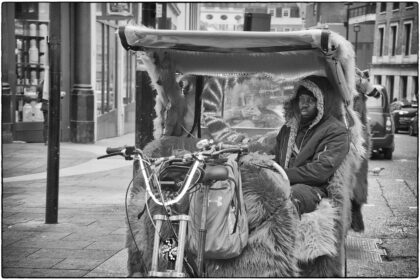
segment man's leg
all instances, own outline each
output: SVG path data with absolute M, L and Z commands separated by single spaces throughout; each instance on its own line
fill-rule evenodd
M 314 211 L 324 195 L 316 190 L 316 188 L 307 185 L 301 184 L 296 184 L 291 186 L 291 195 L 292 201 L 296 207 L 299 214 L 307 213 Z

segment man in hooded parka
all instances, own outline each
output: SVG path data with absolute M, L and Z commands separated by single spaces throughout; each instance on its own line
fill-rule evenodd
M 349 136 L 345 125 L 341 118 L 340 112 L 341 104 L 328 80 L 324 77 L 312 76 L 299 81 L 295 88 L 295 92 L 290 101 L 285 107 L 286 123 L 279 131 L 275 148 L 275 159 L 284 169 L 290 181 L 292 201 L 300 214 L 314 211 L 322 198 L 327 196 L 327 187 L 330 179 L 342 162 L 349 150 Z

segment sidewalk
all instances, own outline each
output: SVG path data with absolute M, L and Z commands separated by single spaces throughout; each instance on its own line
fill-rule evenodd
M 98 161 L 96 157 L 105 153 L 106 146 L 134 145 L 134 133 L 118 137 L 99 141 L 93 144 L 60 143 L 60 154 L 59 205 L 57 224 L 45 224 L 47 147 L 42 144 L 3 144 L 2 149 L 2 257 L 2 277 L 127 277 L 126 267 L 127 253 L 125 249 L 125 234 L 126 230 L 124 201 L 126 188 L 131 180 L 132 171 L 131 162 L 118 158 L 111 158 Z

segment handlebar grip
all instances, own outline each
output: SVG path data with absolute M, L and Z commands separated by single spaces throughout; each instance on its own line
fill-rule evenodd
M 113 147 L 109 147 L 106 149 L 106 153 L 109 154 L 117 153 L 121 153 L 122 150 L 126 148 L 124 147 L 119 147 L 111 148 Z

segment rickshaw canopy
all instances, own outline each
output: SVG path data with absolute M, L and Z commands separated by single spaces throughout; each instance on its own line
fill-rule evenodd
M 297 79 L 311 75 L 327 76 L 347 100 L 350 96 L 348 92 L 349 77 L 344 77 L 343 67 L 344 63 L 340 59 L 340 49 L 347 48 L 349 43 L 339 35 L 327 30 L 308 30 L 287 32 L 219 31 L 215 32 L 201 31 L 157 30 L 147 28 L 143 26 L 136 26 L 128 25 L 119 28 L 120 39 L 125 49 L 135 51 L 154 52 L 160 54 L 164 53 L 170 57 L 176 67 L 176 71 L 183 74 L 208 75 L 237 75 L 247 73 L 267 73 L 279 75 L 284 79 Z

